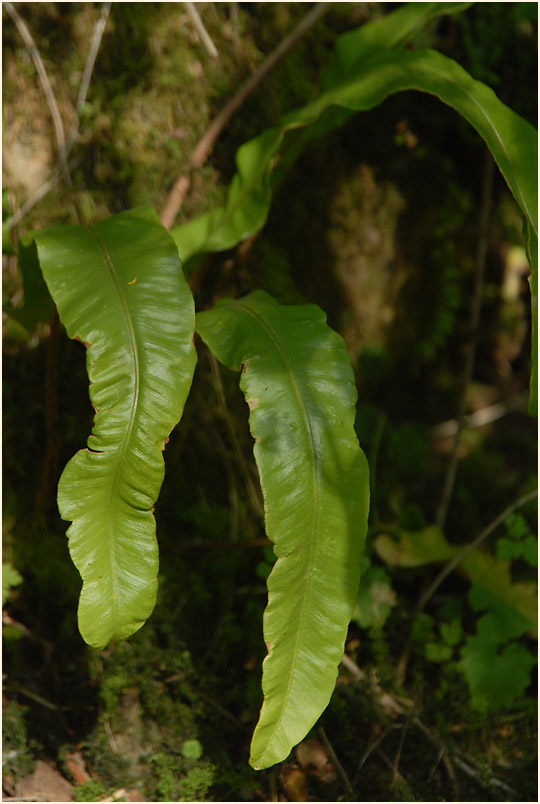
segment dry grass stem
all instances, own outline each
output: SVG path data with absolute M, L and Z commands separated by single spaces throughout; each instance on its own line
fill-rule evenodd
M 35 44 L 32 36 L 24 21 L 11 3 L 5 3 L 4 7 L 12 19 L 28 50 L 37 71 L 44 92 L 54 125 L 59 156 L 62 172 L 67 185 L 71 186 L 71 179 L 67 159 L 67 153 L 65 136 L 63 124 L 47 73 L 40 54 Z
M 259 67 L 240 87 L 237 92 L 213 120 L 197 144 L 189 160 L 189 170 L 198 169 L 204 165 L 222 131 L 247 98 L 275 66 L 290 50 L 302 35 L 327 11 L 332 3 L 317 3 L 292 31 L 284 38 Z M 191 182 L 190 176 L 184 174 L 178 178 L 172 188 L 160 214 L 161 222 L 167 229 L 171 228 L 180 210 L 189 189 Z

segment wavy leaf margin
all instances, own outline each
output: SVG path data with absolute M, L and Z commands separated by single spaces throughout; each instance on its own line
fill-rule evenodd
M 169 434 L 181 417 L 195 367 L 193 299 L 183 276 L 176 246 L 152 209 L 139 207 L 91 226 L 58 226 L 34 235 L 43 275 L 70 338 L 81 340 L 87 347 L 87 368 L 90 381 L 90 397 L 97 414 L 87 448 L 79 451 L 68 463 L 59 482 L 58 503 L 61 516 L 72 523 L 67 533 L 71 556 L 83 579 L 78 615 L 80 632 L 87 643 L 101 649 L 112 640 L 126 639 L 142 625 L 154 608 L 157 589 L 158 555 L 153 510 L 164 476 L 163 450 Z
M 196 331 L 218 359 L 231 369 L 242 370 L 240 385 L 250 409 L 250 426 L 264 500 L 266 533 L 273 542 L 277 561 L 268 579 L 269 598 L 264 617 L 264 636 L 269 651 L 263 665 L 264 702 L 252 742 L 250 763 L 257 769 L 266 768 L 286 758 L 293 746 L 303 738 L 328 704 L 333 690 L 360 579 L 360 557 L 366 535 L 369 491 L 369 471 L 354 430 L 356 391 L 352 369 L 342 338 L 327 326 L 325 314 L 316 305 L 281 306 L 263 291 L 257 291 L 242 299 L 220 301 L 212 310 L 197 314 Z

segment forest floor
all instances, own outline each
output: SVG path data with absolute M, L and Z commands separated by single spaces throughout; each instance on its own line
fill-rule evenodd
M 494 175 L 479 332 L 468 331 L 484 184 L 489 169 L 483 146 L 454 111 L 419 93 L 403 93 L 311 145 L 277 191 L 267 224 L 261 234 L 231 252 L 207 257 L 192 282 L 197 308 L 262 287 L 284 303 L 318 303 L 346 342 L 358 383 L 357 435 L 371 465 L 371 511 L 362 585 L 331 702 L 313 730 L 284 763 L 257 773 L 248 765 L 249 745 L 261 703 L 262 619 L 273 552 L 265 539 L 261 500 L 244 402 L 235 375 L 219 367 L 199 341 L 199 365 L 186 411 L 165 450 L 166 477 L 156 509 L 161 564 L 157 610 L 134 638 L 98 652 L 83 644 L 75 620 L 81 580 L 70 560 L 55 491 L 61 469 L 85 442 L 93 423 L 83 351 L 55 322 L 28 330 L 4 311 L 3 668 L 3 792 L 6 801 L 537 801 L 536 598 L 535 541 L 537 470 L 536 422 L 527 415 L 531 328 L 526 266 L 519 213 L 500 176 Z M 59 223 L 90 223 L 141 203 L 161 209 L 176 178 L 189 173 L 192 183 L 178 220 L 188 220 L 224 200 L 237 147 L 316 95 L 337 36 L 386 10 L 378 3 L 334 3 L 237 111 L 202 168 L 191 171 L 188 158 L 214 116 L 307 11 L 303 3 L 197 3 L 219 56 L 208 55 L 183 3 L 114 3 L 109 13 L 69 164 L 71 187 L 57 179 L 23 217 L 18 214 L 52 176 L 58 162 L 51 116 L 31 56 L 3 6 L 4 218 L 20 217 L 12 235 Z M 494 81 L 505 102 L 532 122 L 536 121 L 536 23 L 529 3 L 479 5 L 425 30 L 420 43 L 454 57 L 481 80 Z M 75 104 L 100 6 L 96 4 L 16 3 L 43 58 L 66 132 L 76 119 Z M 466 424 L 458 444 L 456 482 L 441 528 L 441 502 L 454 445 L 465 356 L 474 339 L 477 361 L 466 386 Z M 25 303 L 20 270 L 8 238 L 3 257 L 3 305 L 15 310 Z M 464 550 L 507 509 L 503 522 L 426 597 L 449 556 Z

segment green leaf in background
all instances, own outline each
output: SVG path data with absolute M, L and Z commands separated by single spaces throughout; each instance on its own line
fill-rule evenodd
M 334 61 L 329 69 L 326 91 L 314 101 L 282 118 L 279 124 L 241 146 L 237 153 L 237 171 L 230 186 L 225 204 L 171 231 L 184 261 L 199 254 L 230 249 L 259 230 L 265 223 L 271 201 L 272 186 L 278 184 L 308 141 L 324 134 L 343 123 L 352 113 L 369 110 L 383 102 L 389 95 L 406 90 L 420 90 L 434 95 L 464 116 L 485 141 L 527 221 L 527 243 L 531 266 L 531 285 L 534 327 L 536 334 L 537 286 L 537 245 L 538 241 L 537 192 L 538 163 L 537 132 L 533 127 L 501 102 L 489 87 L 473 78 L 456 62 L 433 50 L 406 51 L 400 47 L 423 25 L 440 14 L 463 10 L 468 4 L 434 3 L 411 3 L 355 31 L 345 34 L 338 40 Z M 533 357 L 530 410 L 533 414 L 536 409 L 537 350 L 533 336 Z
M 478 710 L 495 710 L 510 706 L 524 693 L 530 682 L 531 671 L 537 661 L 524 645 L 513 641 L 500 650 L 477 635 L 467 639 L 459 666 L 466 678 L 470 689 L 472 706 Z
M 477 621 L 477 633 L 466 640 L 459 665 L 467 680 L 471 694 L 471 702 L 476 709 L 499 709 L 512 704 L 516 698 L 523 694 L 530 681 L 530 672 L 536 661 L 535 657 L 529 652 L 525 646 L 514 641 L 529 630 L 530 621 L 499 597 L 478 583 L 473 583 L 468 595 L 470 605 L 476 611 L 487 611 Z
M 379 18 L 341 35 L 337 40 L 332 61 L 323 75 L 323 89 L 329 89 L 346 79 L 367 57 L 380 50 L 396 48 L 404 45 L 419 31 L 430 22 L 446 14 L 460 13 L 470 7 L 474 3 L 442 2 L 407 2 L 396 10 Z
M 284 117 L 280 124 L 241 146 L 237 154 L 238 171 L 231 184 L 225 206 L 217 208 L 191 222 L 175 228 L 171 231 L 184 260 L 196 253 L 224 250 L 232 247 L 262 227 L 266 218 L 271 198 L 270 175 L 286 132 L 315 124 L 327 109 L 336 106 L 355 112 L 369 110 L 384 101 L 388 95 L 401 91 L 415 89 L 435 95 L 462 114 L 485 140 L 531 228 L 530 238 L 537 238 L 537 133 L 533 127 L 501 102 L 490 88 L 473 78 L 456 62 L 433 50 L 406 51 L 395 48 L 379 50 L 368 59 L 361 62 L 350 77 L 329 89 L 314 101 Z M 343 117 L 340 113 L 335 121 L 335 125 L 341 124 Z
M 374 542 L 374 548 L 378 555 L 389 565 L 412 568 L 435 562 L 450 561 L 457 553 L 459 549 L 449 544 L 439 528 L 431 525 L 423 529 L 414 531 L 401 530 L 393 535 L 381 534 L 377 536 Z
M 396 592 L 392 589 L 390 577 L 382 567 L 372 566 L 368 557 L 362 556 L 361 580 L 353 613 L 352 620 L 363 628 L 382 628 L 390 615 L 392 608 L 396 605 L 397 599 Z
M 8 562 L 3 562 L 2 567 L 2 607 L 4 606 L 9 596 L 11 589 L 23 583 L 23 579 L 19 572 Z
M 219 360 L 234 371 L 242 369 L 241 386 L 250 409 L 250 428 L 255 441 L 254 450 L 264 496 L 266 533 L 273 542 L 277 561 L 268 579 L 269 598 L 264 617 L 264 636 L 269 650 L 263 666 L 263 708 L 252 742 L 250 763 L 258 770 L 282 761 L 311 728 L 330 701 L 358 588 L 361 553 L 367 528 L 368 496 L 368 468 L 354 431 L 356 391 L 351 366 L 342 339 L 326 325 L 324 312 L 312 305 L 285 308 L 260 290 L 238 301 L 223 300 L 210 311 L 197 314 L 197 331 Z
M 20 324 L 29 332 L 34 332 L 38 323 L 49 323 L 53 316 L 55 307 L 41 271 L 37 254 L 36 246 L 31 237 L 27 236 L 19 240 L 18 257 L 23 280 L 24 298 L 23 306 L 14 308 L 10 305 L 6 305 L 5 312 L 12 318 Z
M 2 254 L 14 255 L 15 253 L 11 236 L 11 228 L 13 216 L 9 200 L 9 194 L 7 190 L 3 188 L 2 193 Z
M 153 510 L 164 475 L 163 449 L 169 434 L 180 418 L 191 382 L 196 358 L 193 344 L 194 312 L 192 296 L 183 277 L 175 245 L 152 209 L 143 208 L 120 214 L 93 226 L 59 226 L 34 235 L 41 267 L 48 286 L 69 336 L 86 343 L 91 400 L 97 413 L 87 449 L 80 450 L 67 465 L 59 482 L 58 503 L 62 518 L 74 521 L 68 531 L 70 553 L 84 581 L 79 606 L 79 627 L 86 642 L 101 649 L 111 640 L 125 639 L 142 625 L 154 609 L 157 587 L 158 557 Z
M 537 583 L 530 581 L 513 581 L 510 572 L 510 562 L 498 558 L 483 550 L 476 548 L 464 556 L 456 570 L 467 576 L 472 582 L 513 609 L 520 618 L 524 618 L 528 625 L 528 632 L 533 636 L 537 636 L 537 626 L 538 590 Z M 448 562 L 462 551 L 462 547 L 451 545 L 437 528 L 429 527 L 423 530 L 414 532 L 400 531 L 392 537 L 383 533 L 375 538 L 373 545 L 375 550 L 382 560 L 391 565 L 411 568 L 433 563 Z

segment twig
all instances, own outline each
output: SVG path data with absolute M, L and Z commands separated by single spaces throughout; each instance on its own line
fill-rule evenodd
M 479 328 L 486 260 L 489 219 L 490 215 L 494 168 L 494 162 L 488 150 L 486 149 L 483 176 L 482 197 L 478 225 L 478 236 L 475 266 L 475 280 L 469 316 L 469 339 L 466 345 L 466 353 L 464 362 L 461 392 L 456 419 L 457 423 L 452 454 L 446 472 L 441 499 L 435 521 L 436 526 L 441 530 L 443 529 L 454 487 L 459 459 L 459 449 L 460 437 L 467 406 L 467 389 L 472 379 L 476 354 L 477 336 Z
M 444 580 L 460 563 L 466 555 L 476 548 L 501 524 L 515 511 L 538 496 L 538 491 L 537 489 L 524 495 L 507 507 L 469 544 L 443 568 L 429 587 L 422 595 L 418 602 L 418 609 L 421 611 L 437 589 Z
M 321 739 L 328 751 L 332 763 L 340 776 L 347 791 L 351 796 L 354 801 L 355 794 L 354 790 L 345 770 L 335 752 L 334 748 L 330 742 L 323 726 L 319 724 L 317 730 Z
M 230 2 L 230 21 L 232 29 L 234 50 L 237 55 L 240 48 L 240 42 L 238 20 L 238 2 Z
M 31 690 L 24 686 L 16 683 L 5 685 L 4 689 L 7 691 L 17 693 L 23 695 L 33 701 L 53 711 L 58 711 L 59 707 L 35 693 Z
M 190 2 L 185 2 L 184 4 L 189 15 L 200 37 L 203 44 L 212 58 L 217 58 L 218 52 L 214 44 L 203 23 L 194 3 Z
M 292 31 L 280 43 L 269 55 L 259 67 L 240 87 L 236 93 L 214 119 L 200 139 L 191 155 L 188 165 L 190 170 L 199 168 L 204 165 L 218 138 L 232 117 L 263 79 L 288 52 L 302 35 L 327 11 L 331 3 L 317 3 Z M 191 183 L 190 176 L 185 174 L 177 179 L 170 192 L 161 212 L 160 218 L 163 225 L 169 230 L 172 226 L 187 194 Z
M 81 111 L 86 99 L 94 66 L 112 3 L 104 3 L 100 17 L 95 25 L 90 48 L 78 93 L 76 108 L 76 117 L 65 145 L 66 160 L 70 153 L 79 131 Z M 62 171 L 56 168 L 47 181 L 43 183 L 13 216 L 11 222 L 11 227 L 16 226 L 26 215 L 56 184 Z M 75 167 L 76 162 L 70 161 L 67 169 Z
M 512 798 L 508 800 L 520 800 L 521 794 L 517 791 L 501 780 L 494 776 L 489 771 L 486 779 L 484 773 L 475 768 L 471 761 L 466 761 L 455 755 L 454 760 L 457 766 L 468 775 L 474 779 L 478 785 L 484 788 L 499 788 Z
M 89 51 L 79 89 L 76 105 L 76 117 L 69 135 L 66 147 L 67 154 L 69 154 L 78 134 L 82 109 L 85 103 L 95 63 L 112 4 L 111 2 L 104 2 L 102 9 L 101 14 L 95 25 L 92 37 Z
M 275 802 L 279 801 L 278 789 L 277 784 L 277 775 L 276 766 L 270 768 L 268 772 L 268 776 L 270 792 L 270 801 Z
M 45 514 L 53 497 L 52 490 L 57 478 L 59 447 L 58 416 L 58 377 L 60 334 L 60 319 L 55 309 L 50 325 L 50 331 L 47 352 L 45 383 L 45 413 L 46 441 L 41 480 L 36 496 L 36 508 L 41 514 Z
M 451 784 L 454 792 L 454 800 L 456 800 L 459 793 L 459 785 L 455 771 L 446 747 L 439 737 L 433 734 L 422 722 L 419 718 L 415 717 L 411 720 L 434 744 L 439 750 L 437 761 L 437 765 L 442 760 L 444 764 Z M 435 767 L 432 772 L 434 774 Z
M 24 42 L 28 50 L 33 61 L 42 85 L 53 121 L 55 130 L 58 150 L 63 175 L 67 185 L 71 186 L 71 181 L 67 159 L 66 143 L 63 124 L 47 73 L 39 52 L 29 31 L 26 25 L 12 4 L 8 2 L 4 4 L 5 9 L 12 19 Z
M 493 422 L 512 412 L 521 411 L 526 412 L 528 403 L 529 392 L 527 391 L 509 398 L 505 401 L 496 403 L 478 410 L 463 418 L 462 426 L 469 428 L 475 428 L 484 426 Z M 459 428 L 458 420 L 452 419 L 431 427 L 431 438 L 435 440 L 452 437 L 456 435 Z
M 187 682 L 190 688 L 193 692 L 212 706 L 237 727 L 237 728 L 245 733 L 250 733 L 250 730 L 237 718 L 227 710 L 218 702 L 205 692 L 194 685 L 190 682 Z
M 396 785 L 401 776 L 399 772 L 399 764 L 404 743 L 405 738 L 409 723 L 408 719 L 403 725 L 402 729 L 399 743 L 394 759 L 392 766 L 393 784 Z
M 383 741 L 390 731 L 390 728 L 386 728 L 377 735 L 377 737 L 369 742 L 365 752 L 361 757 L 358 763 L 357 770 L 355 778 L 355 785 L 358 781 L 358 778 L 363 766 L 373 751 L 380 746 Z
M 347 653 L 344 653 L 342 658 L 341 663 L 353 676 L 356 681 L 366 681 L 370 684 L 372 695 L 383 712 L 389 717 L 393 717 L 404 714 L 406 710 L 404 707 L 410 707 L 414 706 L 413 702 L 408 699 L 397 696 L 383 691 L 378 683 L 369 677 L 351 658 Z

